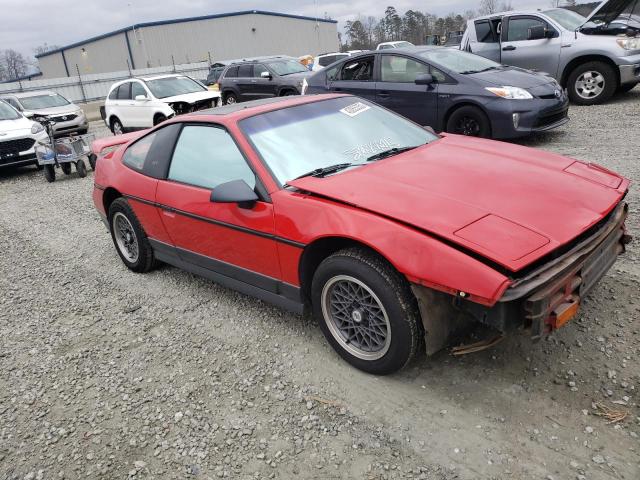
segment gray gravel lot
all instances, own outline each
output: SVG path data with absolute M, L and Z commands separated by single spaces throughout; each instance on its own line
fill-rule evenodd
M 28 480 L 62 478 L 272 478 L 573 479 L 640 479 L 640 410 L 638 406 L 640 339 L 640 258 L 636 241 L 590 295 L 579 318 L 537 345 L 523 335 L 509 338 L 490 350 L 454 359 L 445 351 L 430 359 L 421 357 L 405 371 L 390 377 L 372 377 L 349 367 L 329 348 L 315 323 L 168 266 L 142 276 L 129 272 L 120 261 L 91 201 L 92 173 L 84 180 L 73 174 L 48 185 L 41 172 L 25 169 L 0 174 L 0 478 Z M 640 87 L 604 106 L 570 108 L 571 122 L 559 130 L 520 142 L 601 164 L 632 178 L 630 231 L 640 237 L 638 184 L 640 180 Z M 612 425 L 596 414 L 596 402 L 629 413 L 623 421 Z

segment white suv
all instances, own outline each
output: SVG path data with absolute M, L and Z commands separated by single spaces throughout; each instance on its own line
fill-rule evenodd
M 0 100 L 0 168 L 4 167 L 28 165 L 33 164 L 38 166 L 34 147 L 37 142 L 45 143 L 49 141 L 48 135 L 42 125 L 27 118 L 21 113 L 4 101 Z
M 104 109 L 101 113 L 106 124 L 115 135 L 128 131 L 151 127 L 173 116 L 217 106 L 221 93 L 208 90 L 203 84 L 185 75 L 173 74 L 157 76 L 134 78 L 116 83 L 112 86 L 106 99 Z

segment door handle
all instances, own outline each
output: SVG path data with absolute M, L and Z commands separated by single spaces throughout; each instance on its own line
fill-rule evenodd
M 507 46 L 506 46 L 501 49 L 504 51 L 511 51 L 516 50 L 516 47 L 511 45 Z
M 164 215 L 170 218 L 175 218 L 176 214 L 173 210 L 174 209 L 164 208 L 162 210 L 163 215 Z

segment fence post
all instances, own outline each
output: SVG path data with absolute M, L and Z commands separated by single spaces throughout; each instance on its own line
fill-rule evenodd
M 174 57 L 175 56 L 171 55 L 173 71 L 173 73 L 176 73 L 176 69 Z
M 78 64 L 75 64 L 78 77 L 78 79 L 82 94 L 84 103 L 87 103 L 87 100 L 84 88 L 79 70 Z
M 212 59 L 210 51 L 207 52 L 208 58 L 209 68 L 211 67 L 212 63 Z
M 18 79 L 19 86 L 19 90 L 22 92 L 23 91 L 23 87 L 21 79 Z
M 130 59 L 126 59 L 127 66 L 128 68 L 129 76 L 130 78 L 134 75 L 132 75 L 131 66 L 129 60 Z

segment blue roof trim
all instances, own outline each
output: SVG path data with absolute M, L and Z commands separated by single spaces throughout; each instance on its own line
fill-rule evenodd
M 282 13 L 258 10 L 243 11 L 219 14 L 215 14 L 169 20 L 149 22 L 136 24 L 126 27 L 81 41 L 70 44 L 54 50 L 52 50 L 36 55 L 35 58 L 40 58 L 93 42 L 120 34 L 134 29 L 172 24 L 221 18 L 254 14 L 273 16 L 327 23 L 337 24 L 338 22 L 334 20 Z

